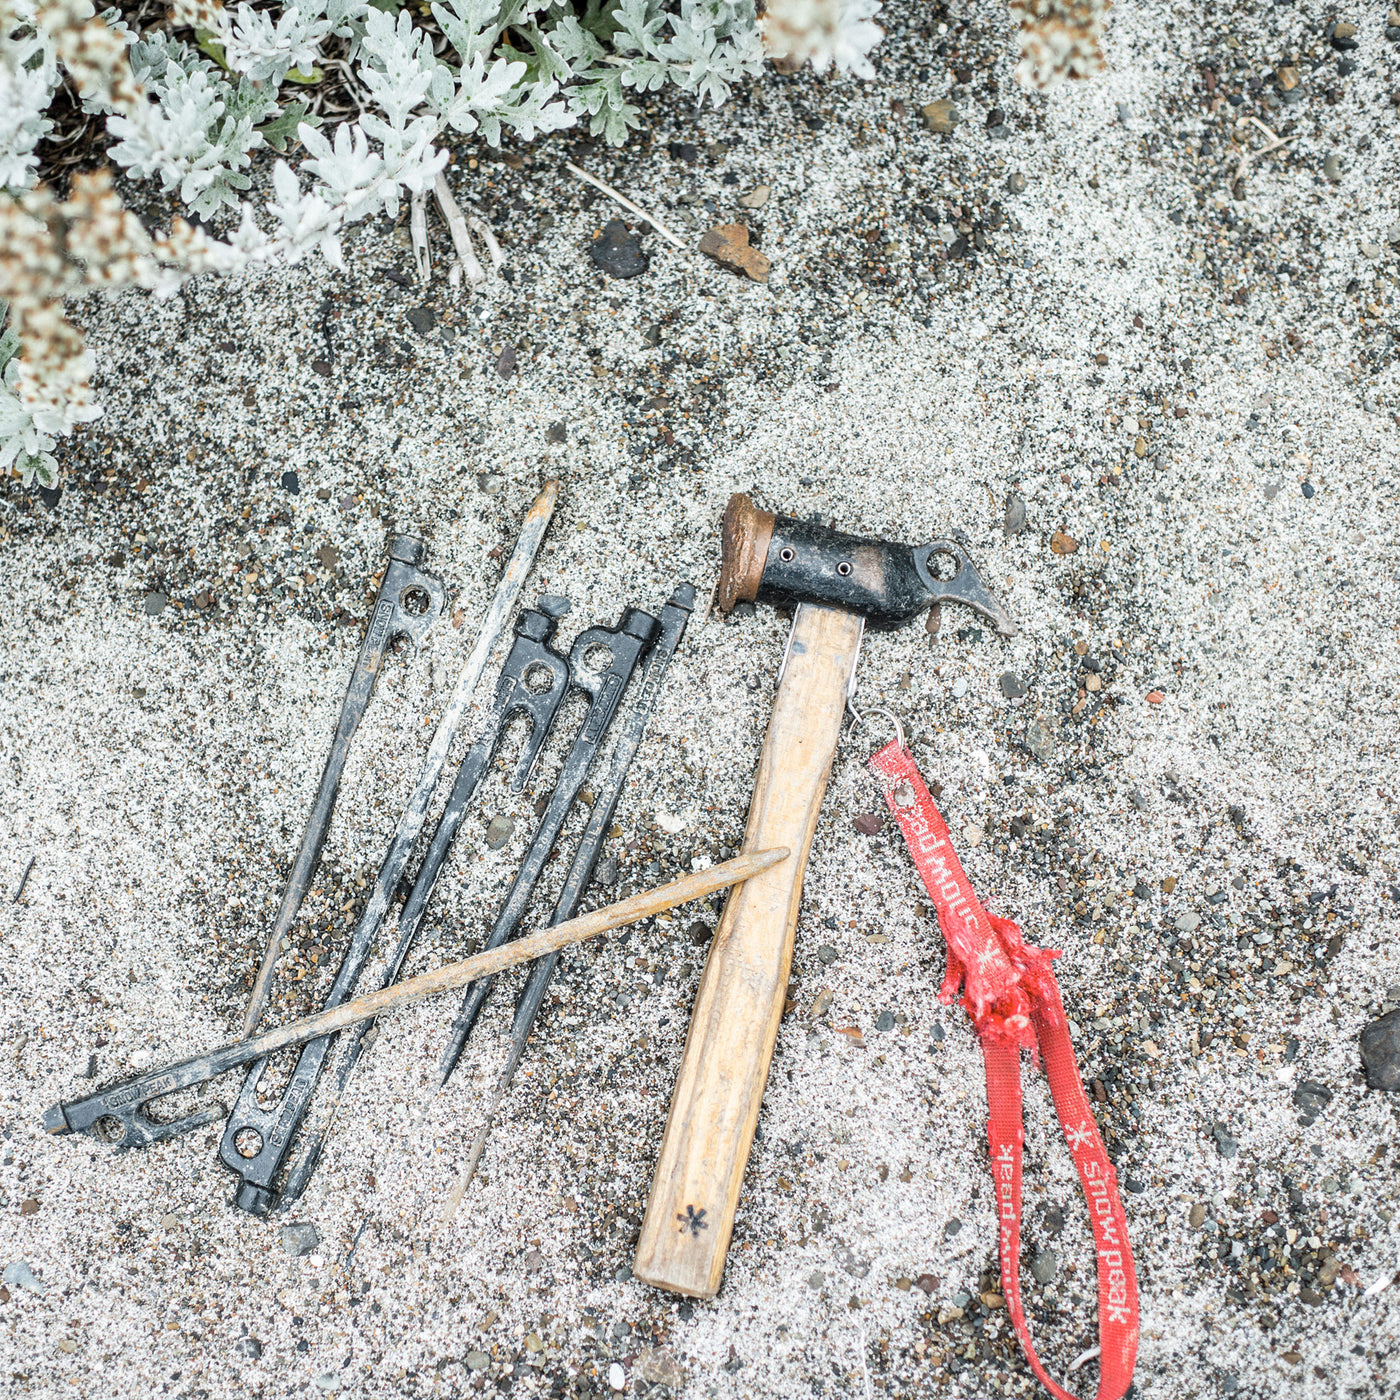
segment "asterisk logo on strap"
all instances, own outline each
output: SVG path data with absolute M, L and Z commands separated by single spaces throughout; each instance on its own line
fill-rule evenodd
M 1077 1128 L 1069 1129 L 1066 1134 L 1066 1139 L 1072 1150 L 1077 1150 L 1092 1142 L 1093 1130 L 1086 1121 L 1082 1121 Z
M 1000 950 L 994 946 L 988 945 L 981 949 L 977 955 L 977 959 L 979 970 L 984 970 L 1000 962 Z

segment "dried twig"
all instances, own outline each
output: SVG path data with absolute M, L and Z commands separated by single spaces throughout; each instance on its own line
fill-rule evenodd
M 429 283 L 431 276 L 431 263 L 426 224 L 426 192 L 416 192 L 410 198 L 410 235 L 416 270 L 419 282 L 424 285 Z
M 1239 163 L 1236 170 L 1233 183 L 1237 183 L 1244 179 L 1252 162 L 1262 156 L 1284 147 L 1290 142 L 1296 139 L 1296 136 L 1280 138 L 1258 118 L 1251 116 L 1247 120 L 1262 131 L 1269 140 L 1269 144 L 1254 152 L 1242 149 Z M 1236 125 L 1241 126 L 1246 123 L 1242 122 Z
M 606 194 L 631 212 L 644 219 L 655 227 L 672 245 L 679 249 L 684 249 L 686 245 L 657 218 L 612 187 L 571 162 L 565 161 L 564 165 L 569 171 Z

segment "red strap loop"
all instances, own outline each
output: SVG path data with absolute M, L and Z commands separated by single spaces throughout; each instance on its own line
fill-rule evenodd
M 1019 1049 L 1038 1051 L 1089 1208 L 1097 1258 L 1100 1353 L 1098 1400 L 1120 1400 L 1131 1384 L 1138 1344 L 1139 1310 L 1136 1277 L 1116 1175 L 1099 1134 L 1079 1074 L 1063 1005 L 1050 963 L 1060 953 L 1028 946 L 1015 923 L 987 914 L 954 853 L 949 833 L 909 752 L 896 739 L 869 759 L 935 908 L 948 948 L 948 970 L 938 997 L 951 1003 L 960 987 L 984 1051 L 989 1111 L 988 1137 L 999 1223 L 999 1250 L 1003 1291 L 1013 1324 L 1032 1371 L 1057 1400 L 1077 1399 L 1049 1377 L 1034 1350 L 1020 1292 L 1019 1267 L 1022 1202 L 1021 1178 L 1024 1137 Z

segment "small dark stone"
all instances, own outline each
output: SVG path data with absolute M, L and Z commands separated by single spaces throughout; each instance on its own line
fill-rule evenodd
M 313 359 L 311 362 L 311 367 L 314 372 L 324 377 L 330 377 L 332 371 L 332 367 L 330 361 L 323 359 Z
M 563 443 L 567 441 L 567 427 L 562 421 L 557 421 L 548 428 L 546 435 L 547 439 L 550 443 Z
M 59 503 L 63 490 L 61 486 L 46 487 L 39 486 L 39 496 L 42 503 L 48 510 L 54 510 Z
M 97 1076 L 98 1068 L 98 1063 L 96 1054 L 90 1054 L 87 1066 L 83 1072 L 81 1077 L 92 1079 Z
M 1146 811 L 1149 805 L 1146 796 L 1142 793 L 1140 789 L 1134 788 L 1130 795 L 1130 801 L 1135 810 L 1140 811 Z
M 1302 484 L 1301 490 L 1305 499 L 1312 499 L 1315 494 L 1315 489 L 1313 485 L 1309 480 Z
M 894 1028 L 895 1024 L 894 1014 L 886 1009 L 878 1014 L 875 1026 L 876 1030 L 881 1031 L 888 1031 Z
M 289 470 L 282 474 L 280 480 L 282 488 L 290 494 L 297 496 L 300 492 L 299 476 L 295 470 Z
M 1223 1124 L 1216 1124 L 1212 1129 L 1212 1133 L 1215 1139 L 1219 1155 L 1223 1158 L 1232 1158 L 1237 1154 L 1238 1148 L 1237 1140 L 1232 1137 Z
M 169 602 L 165 594 L 157 591 L 152 591 L 145 596 L 144 603 L 144 612 L 150 616 L 156 616 L 163 612 Z
M 1020 171 L 1011 173 L 1006 182 L 1006 190 L 1012 194 L 1022 194 L 1027 187 L 1026 177 Z
M 499 815 L 492 819 L 488 826 L 485 837 L 488 848 L 497 850 L 507 844 L 514 832 L 515 824 L 511 816 Z
M 608 858 L 599 863 L 595 872 L 595 881 L 605 887 L 611 887 L 617 883 L 618 873 L 618 865 L 616 859 Z
M 1221 1393 L 1227 1395 L 1235 1393 L 1238 1388 L 1238 1378 L 1233 1374 L 1227 1373 L 1221 1377 L 1220 1384 Z
M 1332 1091 L 1324 1085 L 1312 1081 L 1302 1080 L 1295 1089 L 1292 1098 L 1293 1104 L 1300 1109 L 1302 1115 L 1309 1123 L 1325 1110 L 1332 1097 Z
M 839 952 L 835 946 L 828 944 L 821 944 L 817 949 L 817 957 L 822 964 L 829 965 L 835 962 L 839 956 Z
M 939 1278 L 929 1273 L 919 1275 L 914 1284 L 927 1295 L 931 1296 L 939 1285 Z
M 853 820 L 854 828 L 863 835 L 872 836 L 876 834 L 883 828 L 884 820 L 880 815 L 871 813 L 858 815 Z
M 1024 836 L 1029 828 L 1029 822 L 1024 818 L 1020 816 L 1016 816 L 1010 819 L 1009 829 L 1011 837 L 1019 839 Z
M 512 376 L 516 367 L 517 359 L 516 348 L 512 345 L 506 345 L 498 357 L 496 367 L 497 373 L 503 380 L 508 379 Z
M 407 318 L 413 329 L 421 335 L 427 335 L 433 328 L 436 323 L 436 314 L 431 308 L 423 306 L 410 309 L 407 314 Z
M 1360 1052 L 1369 1086 L 1376 1089 L 1400 1092 L 1400 1010 L 1392 1011 L 1369 1023 L 1362 1029 L 1360 1037 Z
M 315 1225 L 309 1222 L 299 1222 L 283 1226 L 280 1233 L 281 1242 L 285 1251 L 294 1257 L 303 1257 L 313 1252 L 320 1243 L 319 1233 Z
M 1031 1262 L 1030 1270 L 1034 1279 L 1042 1285 L 1050 1283 L 1055 1277 L 1058 1267 L 1058 1258 L 1054 1250 L 1047 1247 L 1039 1250 Z
M 692 944 L 699 946 L 707 945 L 712 937 L 712 928 L 702 920 L 697 919 L 690 924 L 687 930 L 687 935 Z
M 1026 525 L 1026 507 L 1024 499 L 1018 494 L 1012 493 L 1007 496 L 1003 526 L 1004 535 L 1008 537 L 1023 532 Z
M 650 262 L 637 239 L 622 220 L 613 219 L 606 224 L 601 234 L 591 245 L 590 254 L 594 264 L 612 278 L 623 281 L 646 273 Z
M 235 1343 L 234 1349 L 237 1354 L 250 1359 L 257 1360 L 263 1355 L 263 1345 L 258 1339 L 252 1336 L 245 1336 Z
M 1026 693 L 1026 687 L 1019 677 L 1015 673 L 1007 672 L 1000 677 L 1000 687 L 1004 698 L 1011 699 L 1023 697 Z
M 957 1235 L 962 1228 L 962 1222 L 955 1217 L 950 1219 L 945 1225 L 943 1233 L 945 1239 L 950 1239 Z
M 1223 890 L 1217 890 L 1207 895 L 1206 902 L 1211 905 L 1219 905 L 1223 904 L 1227 901 L 1228 897 Z
M 698 161 L 699 153 L 697 145 L 687 142 L 669 142 L 668 147 L 668 153 L 674 159 L 692 165 Z
M 738 619 L 747 619 L 756 616 L 756 605 L 750 601 L 741 601 L 735 605 L 731 612 L 731 617 Z
M 1043 1228 L 1046 1234 L 1053 1238 L 1058 1236 L 1064 1230 L 1065 1220 L 1063 1210 L 1057 1206 L 1049 1206 L 1044 1210 L 1042 1218 Z
M 985 125 L 989 129 L 1001 127 L 1005 124 L 1005 112 L 999 107 L 994 107 L 988 111 Z

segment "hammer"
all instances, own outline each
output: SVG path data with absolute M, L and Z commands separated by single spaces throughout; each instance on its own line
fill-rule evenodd
M 722 521 L 722 565 L 716 603 L 725 613 L 744 600 L 796 608 L 757 774 L 743 846 L 745 852 L 785 845 L 793 855 L 731 891 L 714 937 L 699 988 L 637 1248 L 634 1275 L 647 1284 L 694 1297 L 712 1298 L 719 1289 L 745 1171 L 785 1000 L 806 862 L 854 679 L 863 629 L 900 627 L 934 604 L 957 602 L 970 606 L 1009 638 L 1017 630 L 958 541 L 944 537 L 921 547 L 859 537 L 758 509 L 742 492 L 731 497 Z

